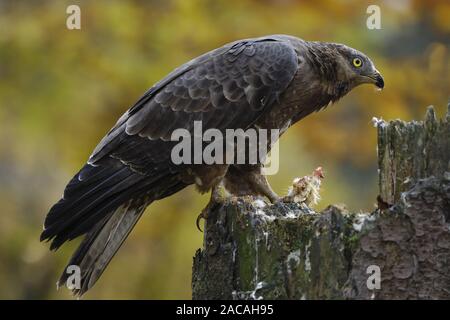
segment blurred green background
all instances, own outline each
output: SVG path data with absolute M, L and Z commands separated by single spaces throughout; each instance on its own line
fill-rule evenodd
M 327 110 L 311 115 L 292 128 L 280 141 L 281 171 L 270 179 L 277 193 L 285 193 L 293 177 L 307 174 L 320 164 L 326 173 L 319 210 L 331 203 L 346 203 L 351 210 L 372 210 L 377 193 L 376 131 L 371 124 L 372 117 L 412 119 L 422 118 L 427 105 L 434 104 L 442 117 L 450 94 L 449 63 L 450 1 L 335 1 L 249 0 L 57 1 L 4 1 L 0 3 L 0 202 L 2 206 L 0 217 L 0 299 L 23 298 L 65 299 L 71 297 L 68 290 L 55 291 L 55 282 L 78 241 L 66 245 L 55 254 L 48 251 L 48 245 L 38 242 L 44 216 L 49 208 L 60 196 L 66 183 L 85 161 L 97 143 L 123 112 L 135 102 L 146 89 L 177 66 L 198 55 L 236 39 L 279 33 L 291 34 L 309 40 L 341 42 L 367 53 L 385 77 L 386 89 L 377 93 L 372 86 L 360 87 Z M 202 234 L 195 228 L 195 219 L 209 197 L 200 196 L 190 187 L 178 194 L 151 206 L 96 285 L 84 298 L 130 298 L 169 299 L 190 298 L 192 256 L 202 243 Z M 81 30 L 67 30 L 66 25 L 66 7 L 75 3 L 81 7 Z M 377 4 L 381 7 L 382 30 L 368 30 L 366 26 L 368 4 Z

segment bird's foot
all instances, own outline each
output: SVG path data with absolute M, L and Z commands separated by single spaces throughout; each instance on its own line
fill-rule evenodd
M 201 212 L 197 217 L 196 220 L 196 225 L 197 229 L 201 232 L 203 232 L 203 231 L 200 226 L 200 222 L 203 218 L 206 222 L 208 215 L 208 213 L 210 209 L 210 203 L 208 203 L 208 204 Z
M 222 187 L 219 185 L 212 190 L 211 197 L 208 203 L 198 216 L 196 220 L 196 224 L 197 228 L 200 232 L 204 232 L 203 231 L 200 227 L 200 222 L 202 219 L 206 222 L 208 217 L 208 213 L 212 210 L 218 205 L 220 205 L 224 204 L 227 200 L 227 197 L 222 193 L 226 193 L 226 190 L 222 190 Z
M 282 203 L 296 203 L 303 202 L 298 199 L 298 198 L 288 195 L 281 197 L 279 201 L 277 202 Z
M 265 195 L 270 202 L 270 203 L 274 204 L 278 203 L 282 201 L 283 197 L 278 196 L 275 192 L 271 192 L 273 193 L 268 193 Z
M 217 205 L 223 204 L 224 202 L 224 200 L 223 199 L 219 201 L 216 202 L 216 200 L 211 199 L 207 205 L 201 212 L 198 216 L 196 220 L 196 225 L 197 229 L 201 232 L 203 232 L 203 231 L 200 226 L 200 223 L 202 219 L 205 221 L 205 226 L 208 218 L 209 212 L 215 209 Z
M 237 196 L 233 195 L 232 197 L 231 195 L 228 199 L 228 201 L 231 203 L 229 204 L 236 205 L 237 205 L 242 198 L 242 197 Z
M 292 203 L 293 201 L 294 200 L 290 197 L 286 196 L 283 197 L 282 196 L 279 202 L 280 203 Z

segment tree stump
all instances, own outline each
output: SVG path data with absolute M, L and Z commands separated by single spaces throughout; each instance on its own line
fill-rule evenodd
M 260 201 L 250 201 L 245 198 L 240 199 L 235 203 L 218 204 L 210 210 L 205 228 L 203 248 L 198 250 L 194 258 L 192 284 L 193 299 L 450 299 L 450 107 L 445 119 L 437 120 L 433 108 L 429 108 L 424 121 L 405 122 L 398 120 L 387 122 L 375 120 L 378 133 L 379 181 L 379 208 L 370 213 L 353 213 L 340 206 L 330 206 L 319 214 L 303 204 L 290 203 L 286 204 L 265 205 Z

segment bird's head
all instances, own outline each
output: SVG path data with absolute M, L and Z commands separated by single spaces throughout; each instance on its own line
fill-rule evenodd
M 369 84 L 373 84 L 380 89 L 384 89 L 384 80 L 379 71 L 375 67 L 372 61 L 366 55 L 359 51 L 341 44 L 333 44 L 337 51 L 337 75 L 339 80 L 347 82 L 351 89 L 359 85 L 367 83 Z

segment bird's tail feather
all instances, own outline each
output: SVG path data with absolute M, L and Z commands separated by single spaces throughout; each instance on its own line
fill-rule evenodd
M 78 295 L 85 293 L 98 279 L 147 207 L 152 201 L 166 197 L 182 189 L 186 186 L 178 177 L 177 173 L 164 170 L 147 175 L 140 174 L 135 172 L 118 161 L 110 160 L 99 166 L 85 165 L 80 171 L 69 183 L 66 188 L 62 199 L 51 208 L 44 222 L 44 230 L 41 235 L 41 240 L 52 240 L 50 249 L 57 249 L 65 242 L 82 235 L 86 235 L 84 239 L 72 257 L 68 265 L 78 266 L 81 274 L 81 283 L 79 288 L 74 288 L 73 292 Z M 70 274 L 66 268 L 58 283 L 65 284 Z
M 60 278 L 57 285 L 65 285 L 72 272 L 69 266 L 75 266 L 79 268 L 79 272 L 80 278 L 78 283 L 74 281 L 71 288 L 74 294 L 80 296 L 92 287 L 99 278 L 115 254 L 127 237 L 139 219 L 149 203 L 142 201 L 131 200 L 117 208 L 111 215 L 106 217 L 95 225 L 90 232 L 88 232 L 81 244 L 71 258 Z
M 50 210 L 44 222 L 44 230 L 41 235 L 41 240 L 52 240 L 51 249 L 57 249 L 65 242 L 87 233 L 96 225 L 120 206 L 130 200 L 139 198 L 156 186 L 164 185 L 160 180 L 167 181 L 169 177 L 164 172 L 147 175 L 139 174 L 119 163 L 107 163 L 97 167 L 87 164 L 74 177 L 67 186 L 63 196 Z

